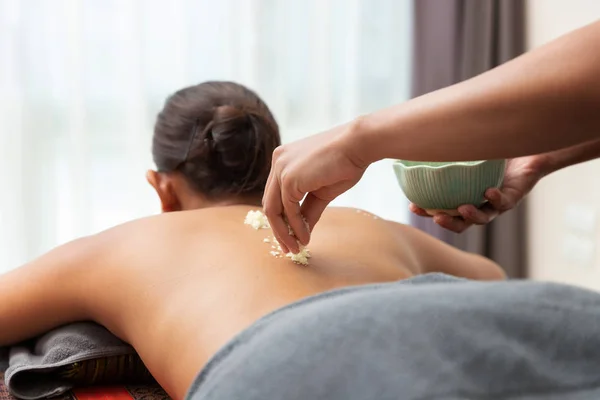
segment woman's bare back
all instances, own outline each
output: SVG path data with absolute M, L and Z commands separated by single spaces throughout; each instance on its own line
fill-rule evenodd
M 157 381 L 175 398 L 183 398 L 194 377 L 216 351 L 234 336 L 266 314 L 299 299 L 339 287 L 404 279 L 421 272 L 427 272 L 427 257 L 419 255 L 431 247 L 431 242 L 425 246 L 420 233 L 354 209 L 328 209 L 312 235 L 309 247 L 312 255 L 308 266 L 297 265 L 287 258 L 271 255 L 273 240 L 270 228 L 255 230 L 244 224 L 245 215 L 253 208 L 246 206 L 225 207 L 165 214 L 130 222 L 66 247 L 53 256 L 64 271 L 54 273 L 55 277 L 69 276 L 74 285 L 65 284 L 61 292 L 38 293 L 32 288 L 30 297 L 46 297 L 46 305 L 40 307 L 47 312 L 48 297 L 56 297 L 53 317 L 42 323 L 24 324 L 20 335 L 30 335 L 54 325 L 81 319 L 93 319 L 133 346 Z M 43 258 L 0 280 L 0 288 L 26 285 L 27 275 L 41 276 L 45 264 L 53 264 Z M 35 318 L 33 301 L 28 318 Z M 460 257 L 458 251 L 445 249 L 447 253 Z M 59 262 L 61 257 L 72 262 L 67 266 Z M 482 270 L 491 266 L 480 260 Z M 80 305 L 75 308 L 66 308 L 74 302 Z M 499 277 L 498 272 L 489 274 L 490 278 Z
M 349 209 L 332 209 L 327 212 L 314 233 L 309 247 L 312 255 L 308 266 L 295 264 L 290 259 L 272 254 L 274 242 L 270 229 L 254 229 L 244 223 L 245 215 L 253 208 L 236 206 L 168 214 L 133 222 L 104 233 L 113 243 L 112 254 L 94 274 L 96 282 L 104 282 L 113 290 L 97 292 L 93 317 L 135 347 L 153 374 L 168 391 L 178 397 L 182 396 L 194 377 L 210 357 L 231 338 L 265 314 L 302 298 L 339 287 L 402 279 L 412 276 L 416 268 L 407 249 L 389 223 L 370 214 Z

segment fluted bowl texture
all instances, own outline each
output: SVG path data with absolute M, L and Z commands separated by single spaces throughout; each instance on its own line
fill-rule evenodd
M 506 164 L 506 160 L 493 160 L 458 162 L 420 162 L 400 160 L 396 160 L 393 165 L 398 182 L 405 195 L 411 202 L 433 214 L 443 211 L 456 210 L 460 205 L 469 204 L 480 206 L 485 202 L 484 193 L 489 188 L 502 186 Z

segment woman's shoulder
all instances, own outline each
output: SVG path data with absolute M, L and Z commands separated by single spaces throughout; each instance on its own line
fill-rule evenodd
M 332 206 L 326 208 L 323 214 L 324 217 L 333 216 L 339 216 L 346 217 L 350 216 L 369 217 L 374 220 L 386 221 L 386 220 L 373 213 L 362 209 L 351 207 L 342 207 Z

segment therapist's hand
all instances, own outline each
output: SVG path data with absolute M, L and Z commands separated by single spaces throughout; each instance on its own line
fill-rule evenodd
M 499 215 L 517 206 L 545 174 L 542 161 L 538 155 L 512 159 L 508 161 L 502 189 L 490 188 L 485 193 L 485 198 L 489 201 L 480 208 L 470 205 L 459 206 L 458 211 L 461 215 L 460 217 L 453 217 L 446 214 L 439 214 L 433 217 L 435 223 L 453 232 L 460 233 L 473 225 L 484 225 L 490 222 Z M 411 203 L 408 208 L 414 213 L 421 216 L 429 216 L 424 210 Z
M 285 221 L 287 220 L 299 242 L 304 245 L 309 244 L 310 232 L 317 222 L 325 208 L 332 200 L 352 187 L 360 180 L 367 166 L 360 161 L 356 150 L 357 144 L 352 135 L 353 124 L 346 124 L 333 129 L 277 148 L 273 154 L 272 166 L 263 197 L 263 207 L 272 229 L 284 252 L 290 251 L 296 253 L 300 250 L 296 239 L 290 234 Z M 304 224 L 303 216 L 309 227 Z

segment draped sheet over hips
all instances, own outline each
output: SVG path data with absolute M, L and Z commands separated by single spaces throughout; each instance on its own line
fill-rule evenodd
M 289 400 L 318 399 L 338 400 L 389 399 L 566 399 L 599 399 L 600 393 L 600 294 L 564 285 L 523 281 L 477 282 L 431 274 L 393 283 L 361 286 L 331 291 L 291 304 L 259 320 L 220 350 L 200 373 L 188 392 L 188 399 L 248 400 L 279 399 Z

